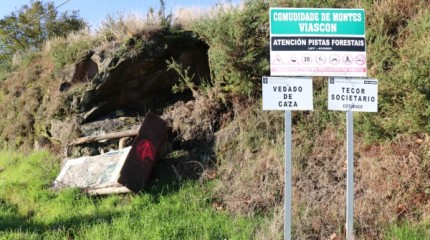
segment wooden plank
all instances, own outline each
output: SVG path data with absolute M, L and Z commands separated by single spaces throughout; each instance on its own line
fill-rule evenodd
M 102 195 L 115 194 L 119 194 L 128 193 L 132 191 L 127 188 L 122 186 L 112 186 L 114 187 L 99 188 L 91 189 L 91 188 L 86 190 L 87 193 L 91 195 Z
M 83 143 L 94 142 L 104 140 L 112 139 L 116 139 L 120 138 L 137 136 L 138 134 L 138 130 L 136 129 L 131 129 L 133 130 L 128 130 L 120 132 L 114 132 L 102 135 L 96 136 L 91 136 L 83 137 L 76 139 L 69 144 L 70 146 L 74 145 L 78 145 Z

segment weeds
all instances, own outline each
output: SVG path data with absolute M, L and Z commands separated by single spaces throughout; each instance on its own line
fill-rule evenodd
M 262 214 L 281 202 L 282 196 L 282 177 L 283 175 L 281 158 L 282 148 L 282 134 L 277 133 L 283 129 L 281 118 L 282 114 L 276 114 L 264 113 L 259 110 L 260 105 L 243 106 L 244 102 L 238 102 L 233 108 L 236 118 L 217 133 L 217 153 L 219 168 L 221 179 L 215 191 L 221 202 L 229 211 L 237 213 L 251 215 Z
M 85 239 L 128 238 L 201 238 L 205 239 L 240 238 L 277 239 L 282 231 L 283 175 L 283 118 L 280 112 L 262 112 L 260 104 L 260 77 L 269 73 L 269 34 L 268 7 L 310 7 L 365 8 L 368 67 L 369 77 L 379 79 L 379 102 L 378 113 L 355 113 L 356 145 L 355 231 L 358 237 L 368 239 L 426 239 L 429 220 L 429 141 L 427 136 L 430 129 L 429 41 L 430 15 L 428 1 L 410 0 L 355 1 L 331 0 L 326 1 L 247 1 L 242 7 L 234 8 L 218 5 L 201 19 L 186 24 L 210 46 L 208 54 L 212 75 L 207 84 L 196 76 L 190 76 L 188 70 L 172 61 L 167 64 L 182 77 L 175 91 L 191 90 L 194 98 L 187 102 L 178 102 L 165 110 L 165 118 L 170 122 L 176 137 L 191 149 L 197 149 L 196 142 L 206 147 L 194 156 L 198 163 L 216 162 L 213 186 L 185 184 L 176 192 L 172 192 L 172 186 L 135 196 L 116 196 L 100 199 L 86 197 L 75 190 L 53 193 L 47 190 L 47 182 L 31 184 L 26 179 L 6 178 L 0 182 L 0 220 L 8 222 L 0 231 L 8 238 L 35 239 L 81 238 Z M 72 45 L 65 44 L 68 40 L 59 38 L 46 43 L 46 51 L 50 54 L 34 53 L 17 56 L 15 65 L 0 65 L 1 90 L 0 95 L 0 138 L 17 146 L 30 143 L 35 132 L 43 132 L 43 113 L 53 117 L 62 98 L 55 88 L 61 80 L 58 70 L 72 63 L 83 49 L 97 47 L 115 56 L 134 56 L 137 50 L 144 45 L 153 33 L 166 28 L 176 32 L 171 13 L 166 15 L 164 8 L 157 13 L 153 9 L 145 18 L 137 15 L 108 17 L 95 36 L 77 36 Z M 327 111 L 327 82 L 325 78 L 314 78 L 314 112 L 294 112 L 293 232 L 296 239 L 327 239 L 331 237 L 342 238 L 344 225 L 345 156 L 344 151 L 344 113 Z M 24 160 L 38 164 L 23 167 L 20 157 L 10 156 L 11 162 L 0 160 L 6 169 L 0 175 L 7 177 L 12 166 L 26 173 L 42 163 L 31 159 Z M 228 216 L 232 213 L 236 216 L 257 216 L 258 223 L 243 217 L 233 220 Z M 127 44 L 130 39 L 140 41 L 131 49 Z M 176 148 L 172 158 L 182 157 L 182 152 Z M 26 176 L 40 178 L 40 173 Z
M 46 152 L 34 153 L 27 157 L 11 152 L 2 150 L 0 154 L 0 164 L 4 169 L 0 174 L 0 219 L 2 223 L 0 227 L 0 239 L 61 239 L 65 238 L 86 239 L 143 239 L 221 239 L 225 238 L 244 239 L 250 239 L 259 219 L 231 218 L 226 212 L 214 210 L 211 206 L 211 199 L 208 193 L 210 186 L 202 188 L 200 184 L 191 182 L 185 183 L 177 190 L 169 190 L 167 186 L 152 185 L 154 189 L 148 192 L 134 195 L 116 195 L 100 198 L 87 196 L 74 189 L 54 192 L 48 188 L 58 172 L 58 161 Z
M 429 234 L 429 233 L 426 226 L 422 225 L 418 226 L 414 226 L 409 223 L 405 222 L 403 224 L 397 225 L 393 225 L 389 227 L 385 235 L 386 240 L 387 239 L 406 240 L 426 240 L 430 239 Z
M 197 87 L 194 81 L 193 80 L 195 76 L 195 74 L 194 74 L 190 76 L 188 72 L 190 70 L 190 66 L 186 69 L 182 69 L 184 68 L 172 58 L 172 61 L 166 60 L 168 67 L 167 71 L 168 70 L 174 70 L 179 76 L 179 84 L 174 85 L 172 89 L 173 94 L 174 93 L 182 92 L 185 90 L 190 90 L 195 98 L 199 96 L 200 95 L 198 92 Z
M 165 0 L 160 0 L 160 8 L 156 14 L 154 8 L 150 8 L 145 17 L 136 13 L 134 14 L 129 14 L 125 17 L 124 14 L 119 14 L 115 17 L 110 15 L 104 20 L 98 30 L 98 34 L 103 36 L 109 41 L 125 42 L 131 37 L 141 35 L 146 32 L 148 33 L 158 31 L 161 29 L 171 29 L 174 27 L 173 22 L 173 17 L 172 13 L 167 14 L 166 9 Z
M 67 64 L 73 63 L 77 60 L 78 60 L 82 53 L 89 49 L 90 44 L 89 42 L 85 42 L 83 39 L 77 42 L 73 43 L 71 43 L 65 39 L 64 41 L 59 42 L 53 46 L 50 48 L 52 48 L 50 54 L 53 59 L 53 61 L 55 64 L 57 69 L 59 69 L 63 68 Z
M 12 64 L 11 66 L 10 62 L 6 61 L 7 62 L 1 62 L 0 65 L 0 82 L 4 81 L 8 76 L 10 71 L 12 70 Z
M 241 11 L 237 8 L 230 8 L 226 9 L 222 5 L 215 9 L 217 15 L 197 21 L 191 29 L 200 34 L 202 38 L 210 47 L 208 54 L 210 66 L 213 73 L 212 77 L 215 84 L 219 84 L 222 91 L 250 95 L 258 93 L 261 88 L 260 83 L 260 79 L 262 75 L 267 75 L 269 69 L 268 58 L 268 45 L 267 41 L 268 33 L 268 5 L 256 1 L 253 4 L 245 5 Z

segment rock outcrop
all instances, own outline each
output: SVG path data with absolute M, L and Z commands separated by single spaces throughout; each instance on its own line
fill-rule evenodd
M 109 56 L 105 49 L 97 49 L 89 52 L 77 65 L 71 83 L 75 82 L 90 81 L 90 86 L 82 95 L 77 111 L 83 115 L 83 122 L 91 122 L 119 110 L 138 113 L 142 115 L 149 111 L 157 111 L 157 109 L 165 107 L 167 103 L 178 97 L 172 94 L 172 86 L 178 83 L 179 77 L 175 71 L 169 70 L 166 61 L 175 61 L 182 65 L 185 69 L 189 68 L 189 73 L 208 79 L 209 71 L 207 54 L 208 46 L 197 38 L 192 32 L 172 32 L 165 30 L 160 30 L 146 39 L 142 36 L 132 37 L 133 41 L 129 40 L 126 45 L 117 50 L 114 56 Z
M 207 52 L 209 47 L 193 33 L 188 31 L 173 31 L 161 29 L 149 33 L 144 33 L 138 36 L 133 36 L 122 44 L 112 42 L 88 51 L 76 62 L 73 72 L 59 85 L 58 94 L 63 101 L 56 110 L 55 119 L 51 119 L 49 123 L 49 135 L 64 146 L 71 142 L 74 138 L 127 130 L 142 121 L 142 117 L 149 111 L 161 115 L 164 109 L 178 101 L 189 100 L 192 96 L 191 92 L 173 94 L 172 87 L 179 82 L 179 75 L 173 70 L 169 70 L 167 61 L 179 63 L 191 75 L 195 75 L 196 85 L 201 78 L 210 79 Z M 118 144 L 116 140 L 94 145 L 84 144 L 80 147 L 73 147 L 72 156 L 79 156 L 82 151 L 89 155 L 97 154 L 105 148 L 113 147 Z

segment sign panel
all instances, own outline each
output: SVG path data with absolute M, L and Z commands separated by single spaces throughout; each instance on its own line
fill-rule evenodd
M 262 80 L 262 100 L 263 110 L 313 110 L 313 97 L 312 78 L 308 77 L 263 77 Z
M 378 96 L 378 80 L 374 79 L 364 79 L 342 78 L 338 78 L 330 77 L 328 87 L 328 110 L 335 110 L 346 111 L 350 110 L 352 111 L 367 112 L 377 112 Z
M 332 76 L 355 77 L 367 77 L 365 29 L 365 15 L 363 9 L 314 9 L 292 8 L 270 8 L 270 27 L 271 31 L 270 42 L 270 57 L 271 75 L 278 76 Z
M 271 34 L 287 35 L 365 35 L 365 16 L 364 9 L 329 9 L 295 8 L 270 8 L 270 14 Z
M 54 189 L 59 189 L 69 187 L 77 187 L 82 189 L 91 194 L 102 194 L 125 192 L 130 192 L 130 190 L 119 184 L 118 181 L 120 171 L 123 167 L 126 158 L 130 151 L 131 147 L 128 147 L 123 149 L 106 153 L 101 155 L 71 159 L 68 160 L 55 180 L 53 184 Z
M 134 192 L 141 191 L 147 182 L 150 175 L 161 154 L 162 149 L 167 139 L 167 122 L 152 112 L 148 112 L 145 116 L 145 118 L 133 143 L 130 152 L 125 160 L 123 168 L 121 170 L 118 182 Z

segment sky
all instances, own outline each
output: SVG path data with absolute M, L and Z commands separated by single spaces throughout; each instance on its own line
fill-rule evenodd
M 108 15 L 115 16 L 119 13 L 127 13 L 142 14 L 144 17 L 150 7 L 157 11 L 160 7 L 160 0 L 43 0 L 43 2 L 54 2 L 55 7 L 65 3 L 63 6 L 59 7 L 57 11 L 60 12 L 75 10 L 79 10 L 79 15 L 89 23 L 92 29 L 96 28 Z M 201 8 L 203 9 L 210 8 L 218 3 L 231 3 L 236 4 L 242 1 L 240 0 L 165 0 L 166 8 L 166 13 L 175 12 L 182 8 Z M 2 18 L 6 15 L 8 15 L 12 12 L 18 10 L 25 4 L 29 4 L 31 0 L 1 0 L 0 5 L 0 18 Z

